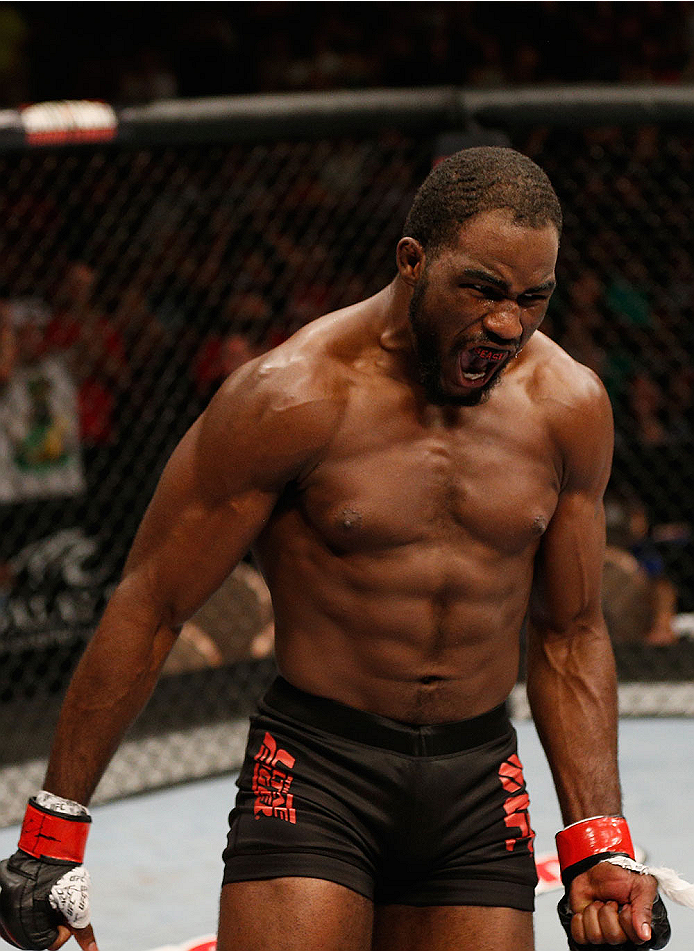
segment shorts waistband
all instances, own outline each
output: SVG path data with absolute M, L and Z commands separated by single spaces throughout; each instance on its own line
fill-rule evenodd
M 507 704 L 503 703 L 480 715 L 467 719 L 439 724 L 413 725 L 394 720 L 351 707 L 334 700 L 310 694 L 294 686 L 279 675 L 270 687 L 263 699 L 263 705 L 271 711 L 298 721 L 302 724 L 354 741 L 409 755 L 440 755 L 467 750 L 508 735 L 512 730 Z

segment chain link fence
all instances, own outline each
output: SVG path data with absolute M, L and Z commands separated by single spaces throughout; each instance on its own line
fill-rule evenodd
M 694 241 L 694 99 L 676 90 L 653 106 L 653 91 L 601 94 L 583 90 L 572 98 L 565 91 L 463 96 L 454 90 L 221 100 L 126 110 L 103 128 L 73 112 L 30 128 L 25 115 L 0 112 L 0 709 L 5 724 L 0 739 L 1 822 L 15 821 L 40 777 L 62 691 L 116 579 L 141 516 L 169 453 L 227 373 L 253 355 L 274 346 L 306 321 L 380 290 L 394 275 L 394 248 L 414 193 L 440 150 L 485 142 L 512 144 L 546 168 L 566 209 L 558 281 L 545 329 L 572 354 L 601 374 L 614 404 L 617 436 L 613 478 L 609 492 L 606 606 L 625 692 L 622 713 L 694 713 L 693 584 L 694 368 Z M 185 632 L 150 703 L 100 786 L 100 798 L 233 768 L 243 743 L 238 725 L 273 674 L 267 594 L 250 564 L 244 564 Z M 655 681 L 673 685 L 648 696 L 641 684 Z

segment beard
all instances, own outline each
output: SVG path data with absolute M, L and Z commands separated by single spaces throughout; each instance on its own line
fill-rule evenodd
M 417 361 L 419 380 L 424 389 L 428 399 L 432 404 L 440 406 L 475 406 L 488 401 L 492 389 L 500 383 L 502 374 L 498 371 L 481 387 L 462 393 L 449 393 L 443 384 L 442 361 L 438 339 L 431 324 L 427 321 L 424 300 L 429 281 L 424 274 L 415 287 L 409 305 L 409 317 L 413 335 L 415 354 Z M 485 343 L 481 340 L 474 343 Z

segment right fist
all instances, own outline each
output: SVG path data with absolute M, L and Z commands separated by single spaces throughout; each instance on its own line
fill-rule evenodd
M 58 926 L 66 921 L 75 928 L 85 927 L 89 922 L 89 876 L 84 866 L 60 859 L 44 858 L 37 859 L 19 849 L 12 857 L 0 863 L 0 935 L 13 946 L 31 951 L 48 948 L 58 940 Z
M 85 928 L 89 923 L 89 876 L 82 862 L 91 817 L 85 807 L 43 791 L 29 801 L 19 840 L 19 849 L 12 857 L 0 863 L 0 936 L 15 947 L 29 951 L 40 951 L 53 945 L 59 938 L 58 926 L 67 924 L 76 929 Z

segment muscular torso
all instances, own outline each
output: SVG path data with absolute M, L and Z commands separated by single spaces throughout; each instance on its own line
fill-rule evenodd
M 338 424 L 318 463 L 286 487 L 255 550 L 271 590 L 276 617 L 276 653 L 280 671 L 297 687 L 406 722 L 442 722 L 476 715 L 505 700 L 517 676 L 520 633 L 528 603 L 537 548 L 557 504 L 562 462 L 549 431 L 543 400 L 538 398 L 536 345 L 533 340 L 484 405 L 460 408 L 433 407 L 393 371 L 388 354 L 371 349 L 344 362 L 346 396 Z
M 124 572 L 67 691 L 44 788 L 86 804 L 119 739 L 146 701 L 182 624 L 208 599 L 251 546 L 255 548 L 271 589 L 276 616 L 276 653 L 280 671 L 298 687 L 385 716 L 413 723 L 435 723 L 475 716 L 504 700 L 516 679 L 521 628 L 527 616 L 529 701 L 554 774 L 565 821 L 620 811 L 616 755 L 616 686 L 609 638 L 600 607 L 604 538 L 603 494 L 609 477 L 613 434 L 610 402 L 600 380 L 536 330 L 546 310 L 556 254 L 556 231 L 523 227 L 503 213 L 488 212 L 467 223 L 456 248 L 444 250 L 427 262 L 418 243 L 406 238 L 398 245 L 398 277 L 371 299 L 312 322 L 279 347 L 245 364 L 228 378 L 173 452 L 135 538 Z M 491 340 L 508 342 L 502 381 L 484 404 L 452 406 L 492 380 L 483 356 L 474 353 L 482 330 Z M 436 361 L 427 360 L 427 333 L 435 341 Z M 425 376 L 428 399 L 419 381 L 419 367 L 439 377 Z

